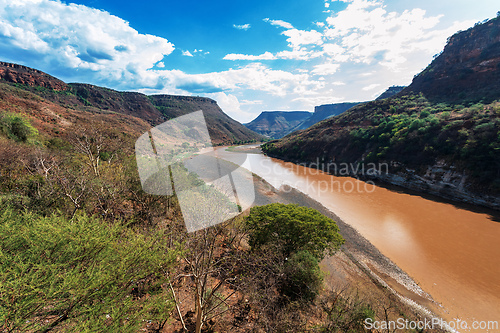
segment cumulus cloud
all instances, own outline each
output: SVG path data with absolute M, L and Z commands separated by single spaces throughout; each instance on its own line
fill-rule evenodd
M 292 50 L 285 50 L 273 53 L 267 51 L 259 55 L 235 54 L 234 53 L 228 54 L 222 59 L 227 60 L 247 60 L 251 61 L 270 60 L 282 59 L 293 60 L 308 60 L 319 57 L 324 53 L 310 48 L 323 44 L 323 35 L 319 32 L 315 30 L 303 30 L 295 29 L 290 23 L 280 20 L 271 20 L 267 18 L 263 20 L 271 24 L 285 28 L 287 29 L 280 34 L 287 36 L 288 47 Z
M 251 25 L 250 24 L 246 24 L 240 25 L 233 24 L 233 27 L 239 30 L 247 30 L 251 28 Z
M 316 65 L 312 71 L 313 74 L 322 75 L 331 75 L 336 73 L 340 66 L 340 64 L 326 63 L 324 64 Z
M 0 54 L 4 59 L 14 61 L 37 59 L 38 64 L 55 64 L 61 68 L 95 72 L 101 81 L 123 81 L 129 79 L 137 80 L 144 84 L 151 79 L 146 71 L 151 68 L 174 50 L 174 45 L 164 38 L 141 33 L 130 27 L 129 23 L 118 17 L 104 11 L 75 4 L 66 4 L 59 1 L 48 0 L 20 1 L 0 0 Z
M 377 62 L 394 71 L 402 70 L 402 65 L 406 63 L 410 54 L 414 52 L 423 52 L 427 54 L 437 53 L 443 46 L 447 37 L 462 28 L 470 26 L 471 22 L 456 23 L 449 28 L 440 30 L 435 28 L 443 15 L 433 16 L 427 16 L 426 11 L 417 8 L 400 13 L 394 12 L 387 12 L 382 2 L 377 0 L 351 0 L 345 10 L 339 12 L 327 18 L 328 27 L 324 31 L 325 38 L 324 51 L 333 55 L 337 61 L 351 61 L 359 63 L 370 63 Z
M 303 45 L 308 45 L 312 44 L 316 45 L 320 45 L 323 43 L 322 38 L 322 34 L 316 30 L 312 30 L 308 31 L 295 29 L 290 29 L 283 32 L 282 34 L 288 37 L 287 42 L 289 43 L 289 47 L 296 49 Z
M 217 101 L 218 104 L 224 112 L 234 119 L 237 119 L 243 123 L 248 122 L 255 118 L 255 114 L 241 110 L 241 104 L 237 97 L 231 94 L 220 92 L 218 93 L 211 94 L 207 96 Z
M 192 55 L 191 52 L 187 50 L 186 51 L 182 51 L 182 55 L 186 56 L 193 57 L 193 53 Z

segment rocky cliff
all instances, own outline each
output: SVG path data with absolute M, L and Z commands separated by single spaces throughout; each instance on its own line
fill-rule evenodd
M 344 112 L 356 105 L 360 102 L 355 102 L 353 103 L 340 103 L 321 105 L 315 107 L 314 112 L 309 118 L 305 120 L 292 130 L 297 130 L 306 129 L 319 122 L 326 119 L 334 116 L 339 115 Z
M 397 94 L 402 91 L 405 87 L 406 86 L 391 86 L 384 92 L 379 96 L 375 99 L 378 100 L 388 98 L 393 96 Z
M 290 133 L 291 131 L 305 120 L 311 117 L 312 113 L 305 111 L 263 111 L 258 117 L 249 123 L 245 124 L 246 127 L 256 132 L 271 138 L 276 139 L 280 138 Z
M 437 102 L 450 102 L 457 103 L 482 101 L 487 102 L 497 99 L 500 88 L 500 19 L 498 17 L 482 24 L 477 25 L 465 31 L 459 32 L 450 37 L 443 51 L 425 70 L 415 77 L 411 85 L 404 89 L 401 94 L 407 94 L 411 92 L 420 92 L 428 99 Z
M 41 87 L 51 89 L 58 91 L 64 91 L 69 89 L 68 85 L 62 81 L 47 74 L 41 71 L 24 66 L 5 62 L 0 62 L 0 79 L 13 83 L 35 87 Z

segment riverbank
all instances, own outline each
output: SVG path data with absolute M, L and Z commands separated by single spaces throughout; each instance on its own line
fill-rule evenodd
M 433 165 L 428 165 L 425 175 L 417 175 L 414 170 L 403 168 L 401 163 L 393 161 L 390 165 L 397 165 L 398 172 L 389 172 L 385 166 L 383 171 L 377 170 L 372 173 L 360 173 L 347 167 L 345 171 L 349 173 L 340 175 L 351 177 L 366 181 L 375 181 L 386 185 L 397 186 L 426 195 L 431 195 L 460 204 L 468 204 L 493 210 L 500 211 L 500 197 L 481 193 L 469 190 L 470 185 L 468 181 L 468 176 L 463 172 L 458 172 L 454 165 L 448 165 L 442 161 L 437 162 Z M 292 159 L 288 159 L 282 156 L 275 156 L 272 154 L 265 154 L 267 156 L 311 168 L 315 168 L 324 171 L 323 165 L 317 162 L 306 162 Z M 326 166 L 330 163 L 334 165 L 334 162 L 325 162 Z M 326 167 L 327 171 L 331 167 Z
M 263 179 L 254 175 L 256 194 L 254 206 L 258 206 L 273 203 L 295 204 L 315 209 L 337 222 L 341 234 L 346 241 L 341 250 L 333 256 L 326 257 L 321 263 L 322 269 L 326 272 L 325 285 L 326 289 L 339 290 L 345 288 L 357 291 L 361 297 L 381 311 L 394 312 L 389 316 L 391 320 L 397 320 L 398 315 L 415 320 L 431 319 L 435 317 L 439 317 L 438 313 L 441 306 L 433 300 L 431 296 L 427 293 L 405 272 L 384 255 L 372 244 L 351 226 L 325 207 L 305 194 L 293 188 L 286 186 L 276 189 Z

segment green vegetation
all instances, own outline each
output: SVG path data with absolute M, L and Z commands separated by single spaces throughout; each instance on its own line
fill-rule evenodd
M 79 214 L 72 220 L 56 215 L 44 217 L 30 213 L 19 214 L 8 208 L 0 215 L 0 304 L 0 327 L 8 332 L 45 331 L 58 327 L 66 332 L 110 332 L 139 330 L 144 318 L 157 321 L 165 321 L 173 305 L 168 291 L 162 287 L 166 280 L 167 273 L 175 261 L 178 252 L 167 247 L 163 237 L 159 232 L 147 235 L 117 223 L 109 225 L 98 219 Z
M 6 113 L 4 112 L 0 114 L 0 132 L 8 137 L 17 141 L 27 142 L 36 137 L 38 133 L 37 129 L 32 126 L 29 120 L 25 117 L 18 114 Z
M 293 205 L 275 204 L 251 208 L 250 213 L 245 220 L 245 228 L 249 234 L 249 244 L 254 251 L 266 252 L 273 251 L 280 258 L 284 257 L 286 262 L 281 269 L 283 277 L 279 288 L 282 295 L 292 300 L 303 299 L 311 302 L 319 292 L 322 286 L 322 274 L 318 264 L 326 253 L 333 254 L 343 244 L 344 240 L 338 232 L 338 228 L 335 222 L 313 209 Z
M 317 260 L 321 260 L 324 256 L 325 252 L 331 254 L 340 248 L 344 241 L 338 232 L 338 227 L 334 221 L 315 210 L 305 207 L 294 205 L 275 204 L 251 208 L 250 214 L 246 220 L 246 226 L 249 232 L 249 245 L 253 248 L 258 248 L 271 244 L 276 247 L 287 257 L 300 251 L 306 251 L 313 255 Z

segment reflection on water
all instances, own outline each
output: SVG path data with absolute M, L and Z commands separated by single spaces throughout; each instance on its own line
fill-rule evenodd
M 307 194 L 330 209 L 346 222 L 353 226 L 382 252 L 415 279 L 418 284 L 444 306 L 445 312 L 441 315 L 447 320 L 458 318 L 465 320 L 500 320 L 500 231 L 499 214 L 485 211 L 473 211 L 458 207 L 453 204 L 433 200 L 403 191 L 395 191 L 382 187 L 370 185 L 349 177 L 335 177 L 314 169 L 307 168 L 267 157 L 260 154 L 249 154 L 244 165 L 276 187 L 288 184 Z M 218 149 L 219 156 L 230 161 L 241 160 L 241 154 Z

